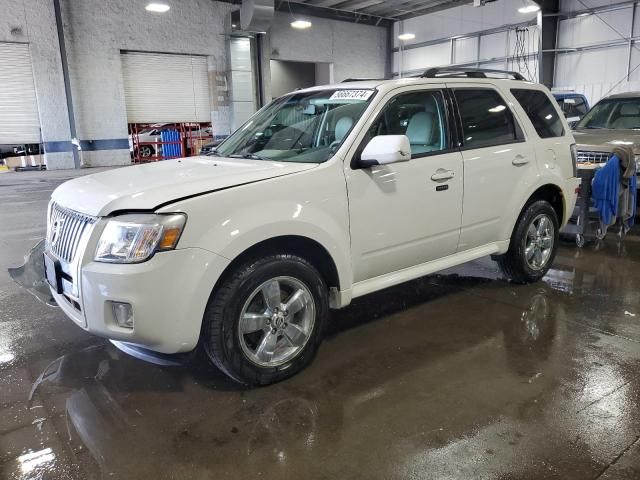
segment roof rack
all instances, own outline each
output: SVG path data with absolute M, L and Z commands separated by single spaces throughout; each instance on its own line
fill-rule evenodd
M 359 82 L 370 81 L 383 81 L 386 79 L 382 78 L 349 78 L 342 80 L 341 84 L 342 83 Z
M 431 68 L 426 70 L 420 77 L 425 78 L 452 77 L 483 78 L 488 78 L 486 74 L 488 73 L 509 75 L 513 77 L 514 80 L 526 81 L 526 78 L 518 72 L 494 69 L 467 68 L 463 67 L 443 67 L 441 68 Z

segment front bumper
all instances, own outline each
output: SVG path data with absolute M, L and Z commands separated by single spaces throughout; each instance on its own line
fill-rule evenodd
M 200 334 L 203 316 L 212 288 L 230 261 L 207 250 L 196 248 L 186 248 L 156 254 L 148 261 L 137 264 L 112 264 L 89 261 L 80 267 L 79 272 L 79 309 L 64 296 L 51 291 L 57 303 L 74 322 L 90 333 L 113 340 L 134 344 L 153 351 L 169 354 L 191 351 L 196 347 Z M 132 305 L 134 318 L 134 329 L 120 327 L 114 319 L 110 301 L 125 302 Z

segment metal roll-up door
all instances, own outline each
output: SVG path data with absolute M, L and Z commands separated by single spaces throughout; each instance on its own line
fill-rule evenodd
M 121 55 L 128 123 L 164 123 L 207 122 L 211 121 L 207 67 L 206 57 L 199 56 L 140 53 L 128 52 Z
M 28 44 L 6 43 L 0 43 L 0 144 L 24 144 L 40 142 L 40 128 L 36 94 L 29 48 Z

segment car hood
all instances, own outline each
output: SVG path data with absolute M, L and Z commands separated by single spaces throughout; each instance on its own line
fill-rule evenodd
M 127 210 L 152 210 L 163 204 L 185 198 L 245 184 L 257 182 L 314 168 L 318 164 L 293 163 L 200 156 L 145 164 L 116 169 L 80 177 L 66 182 L 58 187 L 52 194 L 52 198 L 63 207 L 92 216 L 104 216 L 116 211 Z
M 578 150 L 585 150 L 603 152 L 610 152 L 615 147 L 621 145 L 634 145 L 634 153 L 640 154 L 640 130 L 604 129 L 577 129 L 572 132 L 578 146 Z

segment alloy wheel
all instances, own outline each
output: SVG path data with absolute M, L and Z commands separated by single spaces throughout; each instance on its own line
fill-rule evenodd
M 552 220 L 548 215 L 543 213 L 536 216 L 528 227 L 524 242 L 525 250 L 524 250 L 526 262 L 531 269 L 536 270 L 541 270 L 545 268 L 551 257 L 553 251 L 555 239 L 555 228 Z
M 315 302 L 308 288 L 302 282 L 292 277 L 282 276 L 267 280 L 252 292 L 245 303 L 241 312 L 238 327 L 240 345 L 246 357 L 252 362 L 263 367 L 273 367 L 281 365 L 296 357 L 304 348 L 312 334 L 315 322 Z

